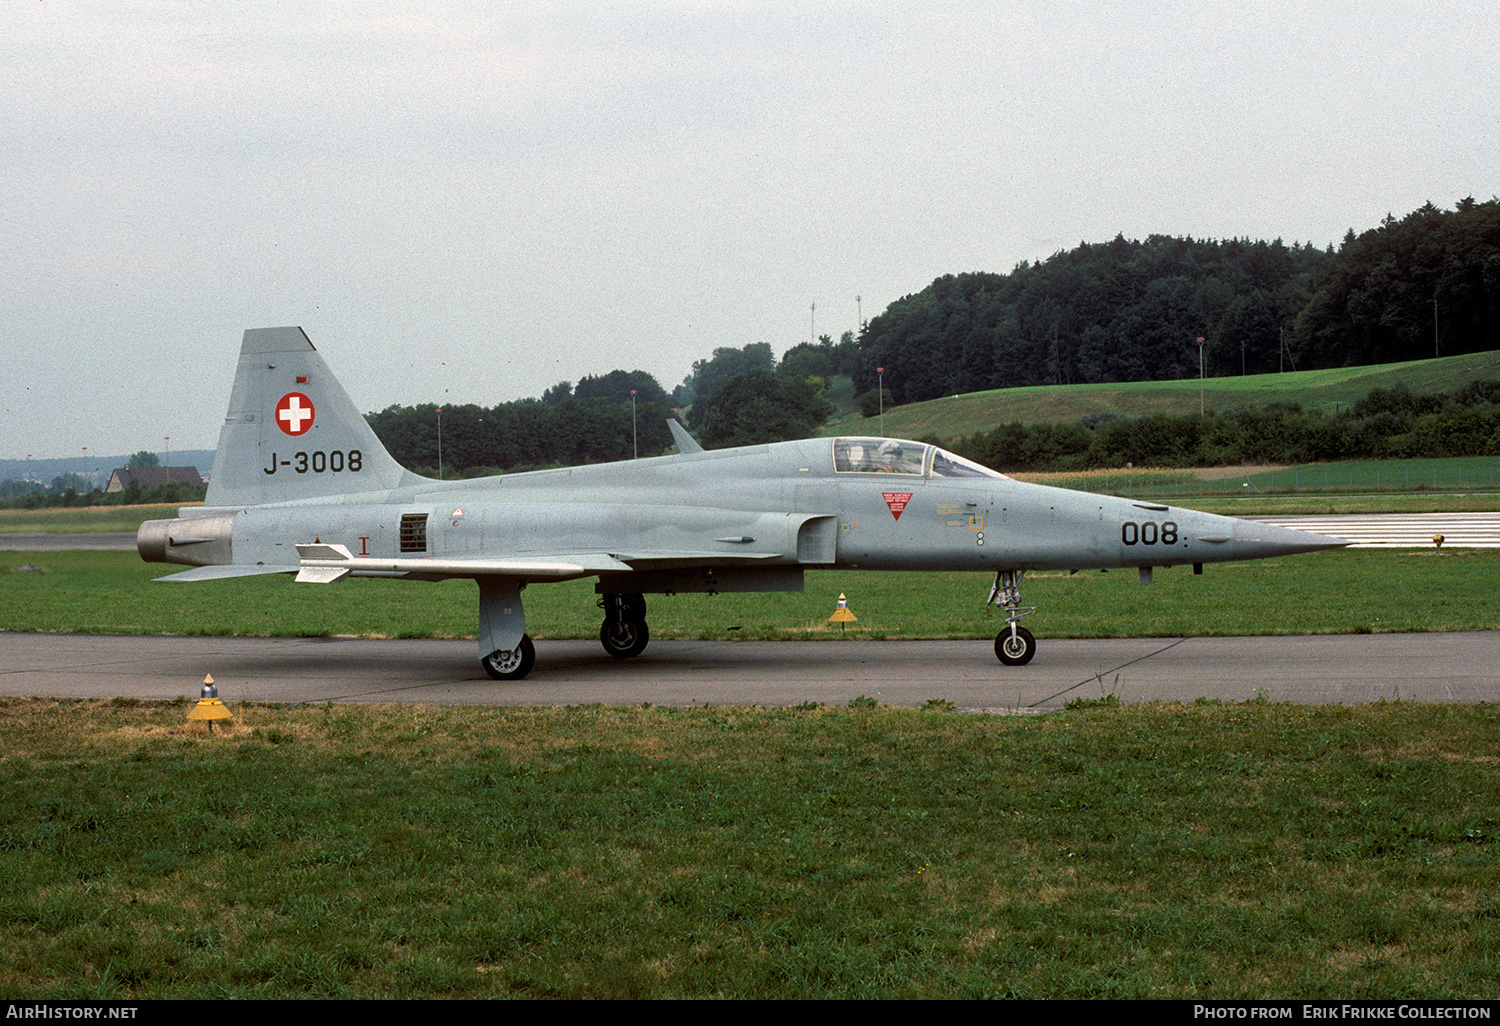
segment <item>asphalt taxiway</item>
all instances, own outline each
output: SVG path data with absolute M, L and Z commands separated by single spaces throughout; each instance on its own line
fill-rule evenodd
M 889 705 L 916 707 L 935 697 L 972 712 L 1021 713 L 1058 709 L 1071 700 L 1114 694 L 1123 702 L 1218 700 L 1356 704 L 1375 701 L 1486 702 L 1500 697 L 1500 631 L 1446 633 L 1073 640 L 1044 639 L 1032 664 L 1007 668 L 996 661 L 991 641 L 654 641 L 644 654 L 633 660 L 611 660 L 595 641 L 538 641 L 536 670 L 523 681 L 496 683 L 483 674 L 472 641 L 67 635 L 0 632 L 0 695 L 76 698 L 196 699 L 204 676 L 211 673 L 225 702 L 321 703 L 330 702 L 504 705 L 650 704 L 663 706 L 841 704 L 863 695 Z

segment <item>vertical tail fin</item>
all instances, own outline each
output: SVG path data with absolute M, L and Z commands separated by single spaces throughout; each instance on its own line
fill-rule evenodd
M 395 463 L 300 327 L 283 327 L 246 330 L 226 420 L 222 429 L 205 505 L 211 507 L 237 507 L 357 493 L 381 492 L 422 480 Z

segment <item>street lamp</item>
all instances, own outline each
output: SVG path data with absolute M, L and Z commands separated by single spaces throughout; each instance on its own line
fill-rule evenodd
M 443 467 L 442 452 L 441 415 L 442 410 L 441 406 L 436 408 L 437 430 L 437 441 L 438 479 L 441 480 L 443 476 L 442 465 Z
M 632 431 L 633 459 L 638 457 L 637 429 L 636 412 L 636 403 L 637 389 L 631 389 L 630 393 L 632 405 Z
M 1196 338 L 1200 351 L 1200 419 L 1204 414 L 1204 348 L 1205 338 L 1201 336 Z

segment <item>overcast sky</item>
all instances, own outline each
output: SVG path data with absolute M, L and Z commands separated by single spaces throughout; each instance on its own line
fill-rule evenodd
M 1148 2 L 721 2 L 717 0 L 549 0 L 399 3 L 250 0 L 0 0 L 0 214 L 5 245 L 0 253 L 0 457 L 59 456 L 215 445 L 244 328 L 301 324 L 362 410 L 426 402 L 496 404 L 616 368 L 649 370 L 669 390 L 716 347 L 768 341 L 778 354 L 812 336 L 855 330 L 859 295 L 866 320 L 944 273 L 997 271 L 1121 233 L 1260 238 L 1325 246 L 1431 201 L 1443 208 L 1500 192 L 1500 17 L 1492 3 Z

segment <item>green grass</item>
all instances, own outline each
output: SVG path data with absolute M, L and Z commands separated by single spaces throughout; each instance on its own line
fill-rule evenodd
M 885 434 L 895 437 L 916 438 L 931 436 L 950 442 L 1007 423 L 1069 423 L 1098 412 L 1140 417 L 1154 413 L 1191 414 L 1200 410 L 1199 380 L 1190 380 L 1019 387 L 947 397 L 885 409 Z M 1256 408 L 1272 403 L 1292 403 L 1333 414 L 1374 390 L 1402 384 L 1418 394 L 1450 392 L 1473 380 L 1500 379 L 1500 349 L 1488 352 L 1401 363 L 1275 374 L 1209 378 L 1203 383 L 1203 405 L 1209 412 Z M 855 417 L 824 431 L 828 434 L 879 433 L 879 419 Z
M 0 509 L 0 535 L 15 533 L 74 533 L 135 532 L 145 520 L 176 517 L 181 505 L 137 505 L 131 506 L 53 507 L 33 509 Z
M 1490 705 L 1287 706 L 1260 702 L 1094 707 L 1034 717 L 978 717 L 873 707 L 545 709 L 242 705 L 214 737 L 184 721 L 188 705 L 16 700 L 0 700 L 0 994 L 8 999 L 313 998 L 1491 998 L 1500 988 L 1500 783 L 1491 754 L 1500 748 L 1500 713 Z
M 1428 492 L 1394 495 L 1387 493 L 1373 493 L 1362 497 L 1314 492 L 1299 492 L 1291 494 L 1259 494 L 1241 497 L 1195 497 L 1188 495 L 1178 497 L 1162 496 L 1176 505 L 1203 511 L 1238 516 L 1329 514 L 1462 512 L 1493 512 L 1500 508 L 1500 493 L 1435 494 Z
M 1085 491 L 1182 501 L 1205 497 L 1241 499 L 1240 511 L 1273 507 L 1277 495 L 1311 495 L 1328 497 L 1328 505 L 1352 512 L 1369 505 L 1376 511 L 1403 511 L 1414 506 L 1426 509 L 1453 508 L 1490 511 L 1500 508 L 1500 456 L 1338 461 L 1292 466 L 1252 466 L 1197 469 L 1143 468 L 1047 473 L 1016 473 L 1016 479 Z M 1373 503 L 1361 497 L 1379 496 Z
M 1500 550 L 1418 550 L 1345 550 L 1245 563 L 1211 564 L 1197 577 L 1186 566 L 1158 571 L 1151 586 L 1139 585 L 1135 572 L 1027 575 L 1022 597 L 1041 608 L 1026 625 L 1045 637 L 1193 636 L 1500 629 Z M 0 630 L 282 636 L 472 637 L 477 627 L 477 591 L 471 581 L 423 582 L 354 579 L 334 585 L 297 585 L 287 575 L 192 584 L 152 583 L 172 568 L 142 563 L 133 552 L 0 552 Z M 992 638 L 1002 617 L 984 606 L 991 574 L 809 571 L 805 592 L 779 595 L 648 596 L 650 632 L 657 639 Z M 600 617 L 591 580 L 528 587 L 525 594 L 529 633 L 540 639 L 597 637 Z M 844 630 L 828 621 L 842 592 L 859 620 Z M 13 572 L 12 567 L 40 565 L 44 572 Z
M 1340 461 L 1271 470 L 1247 475 L 1248 490 L 1263 492 L 1409 492 L 1414 490 L 1449 491 L 1477 490 L 1493 492 L 1500 484 L 1500 456 L 1432 459 Z

